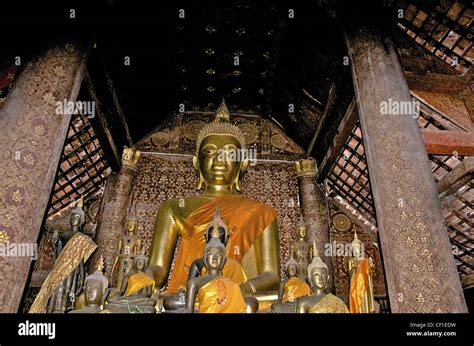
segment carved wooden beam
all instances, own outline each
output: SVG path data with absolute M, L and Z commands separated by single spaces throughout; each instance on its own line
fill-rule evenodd
M 461 131 L 447 131 L 423 129 L 422 132 L 423 137 L 428 154 L 447 155 L 451 155 L 455 154 L 460 155 L 474 156 L 474 133 Z
M 461 162 L 450 172 L 443 177 L 437 184 L 437 188 L 440 198 L 447 196 L 457 191 L 460 187 L 464 185 L 471 180 L 474 174 L 474 157 L 470 157 Z
M 116 162 L 121 163 L 120 154 L 113 136 L 110 130 L 107 119 L 102 109 L 102 103 L 99 99 L 97 95 L 96 91 L 91 79 L 90 75 L 87 70 L 84 78 L 85 84 L 94 103 L 95 101 L 97 118 L 98 118 L 100 126 L 100 130 L 105 136 L 111 148 Z
M 318 181 L 321 182 L 329 173 L 334 163 L 337 159 L 349 136 L 358 120 L 358 114 L 357 105 L 355 96 L 350 103 L 346 111 L 344 116 L 339 125 L 336 136 L 334 136 L 334 140 L 329 148 L 319 166 L 319 172 Z
M 410 90 L 428 91 L 432 92 L 441 93 L 457 93 L 462 92 L 465 88 L 469 87 L 468 82 L 466 79 L 465 75 L 453 75 L 433 74 L 420 75 L 410 72 L 406 72 L 405 74 L 408 84 Z

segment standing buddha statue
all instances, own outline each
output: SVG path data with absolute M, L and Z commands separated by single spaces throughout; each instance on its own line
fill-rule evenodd
M 73 308 L 76 298 L 82 289 L 85 270 L 85 263 L 97 247 L 93 240 L 81 232 L 82 227 L 85 221 L 85 214 L 82 208 L 82 197 L 72 211 L 70 216 L 71 230 L 64 235 L 65 245 L 60 252 L 56 260 L 52 269 L 46 278 L 28 313 L 35 313 L 54 312 L 63 313 Z
M 354 238 L 351 244 L 352 254 L 348 261 L 348 267 L 350 284 L 349 301 L 350 313 L 373 313 L 376 309 L 376 304 L 374 298 L 372 276 L 371 270 L 372 264 L 372 259 L 364 256 L 363 244 L 358 238 L 356 231 L 354 231 Z
M 278 289 L 280 268 L 279 255 L 279 229 L 274 208 L 264 203 L 244 197 L 235 192 L 241 190 L 241 181 L 249 165 L 249 158 L 246 154 L 246 143 L 244 135 L 238 127 L 230 123 L 230 116 L 226 106 L 223 102 L 216 114 L 215 120 L 201 129 L 198 136 L 193 164 L 198 176 L 198 190 L 203 190 L 201 195 L 167 200 L 160 207 L 157 213 L 151 249 L 149 272 L 154 278 L 158 289 L 167 286 L 167 293 L 176 293 L 179 287 L 186 284 L 190 268 L 194 260 L 202 256 L 206 243 L 204 234 L 218 206 L 222 218 L 230 229 L 235 230 L 229 237 L 227 248 L 227 256 L 241 263 L 248 253 L 252 271 L 244 265 L 245 273 L 256 272 L 243 285 L 245 292 L 266 292 Z M 179 237 L 180 239 L 172 272 L 171 265 Z
M 117 256 L 114 261 L 111 272 L 112 284 L 111 286 L 120 288 L 124 275 L 132 270 L 134 257 L 140 254 L 142 246 L 142 241 L 140 237 L 135 234 L 138 227 L 138 221 L 135 219 L 129 219 L 126 223 L 126 234 L 121 235 L 118 240 Z
M 307 224 L 302 223 L 297 226 L 297 231 L 299 239 L 292 244 L 290 248 L 290 257 L 296 261 L 298 265 L 298 277 L 303 280 L 306 276 L 307 267 L 312 258 L 311 251 L 311 243 L 306 242 L 307 228 Z

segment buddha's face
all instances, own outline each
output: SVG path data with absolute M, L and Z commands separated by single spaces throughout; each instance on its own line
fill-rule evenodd
M 132 233 L 136 231 L 138 224 L 139 223 L 135 220 L 128 220 L 126 224 L 126 229 L 127 227 L 128 232 Z
M 289 264 L 286 269 L 288 277 L 295 277 L 297 274 L 298 269 L 296 264 Z
M 218 270 L 222 269 L 222 268 L 224 264 L 225 255 L 222 249 L 217 247 L 213 247 L 209 249 L 208 249 L 206 253 L 205 258 L 206 264 L 209 269 Z
M 317 267 L 312 270 L 310 278 L 311 283 L 312 287 L 319 289 L 325 289 L 327 285 L 328 281 L 328 271 L 326 268 L 318 267 Z
M 70 218 L 70 223 L 72 227 L 80 227 L 82 222 L 82 218 L 80 214 L 73 212 L 72 211 Z
M 103 293 L 103 289 L 102 284 L 100 281 L 96 280 L 89 280 L 86 285 L 85 288 L 85 299 L 87 304 L 92 304 L 99 305 L 101 302 Z
M 146 266 L 146 261 L 143 259 L 141 258 L 139 258 L 135 260 L 135 268 L 139 271 L 144 271 Z
M 195 168 L 199 170 L 202 180 L 206 187 L 215 186 L 232 186 L 238 177 L 241 167 L 242 162 L 237 154 L 241 148 L 239 141 L 235 137 L 228 135 L 209 135 L 203 139 L 201 143 Z
M 307 229 L 306 225 L 302 225 L 298 226 L 298 233 L 300 238 L 303 239 L 306 237 Z
M 362 248 L 361 243 L 357 242 L 352 244 L 352 253 L 353 257 L 359 258 L 362 257 Z

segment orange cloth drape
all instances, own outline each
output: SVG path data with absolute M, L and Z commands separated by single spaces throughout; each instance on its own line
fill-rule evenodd
M 128 278 L 127 291 L 126 289 L 125 295 L 126 297 L 132 295 L 137 292 L 146 287 L 151 286 L 152 286 L 152 291 L 156 282 L 150 277 L 144 273 L 143 272 L 139 272 L 132 275 Z
M 366 301 L 369 289 L 369 276 L 371 275 L 370 270 L 369 262 L 367 258 L 365 258 L 360 261 L 357 269 L 351 281 L 350 286 L 349 302 L 350 308 L 350 313 L 360 313 L 362 310 L 362 306 L 364 303 L 364 298 Z
M 282 298 L 282 302 L 295 301 L 297 298 L 309 295 L 311 292 L 310 286 L 305 281 L 301 279 L 296 277 L 291 277 L 284 285 L 284 293 Z
M 237 195 L 227 195 L 219 196 L 196 209 L 185 220 L 183 233 L 177 254 L 175 264 L 168 285 L 167 293 L 175 293 L 180 286 L 186 285 L 189 269 L 194 260 L 203 256 L 205 244 L 205 233 L 207 225 L 212 221 L 217 206 L 219 208 L 222 220 L 226 223 L 231 234 L 227 246 L 227 256 L 239 262 L 240 264 L 244 255 L 250 248 L 254 242 L 263 232 L 276 218 L 276 212 L 272 207 L 261 202 L 256 201 Z
M 239 285 L 230 279 L 222 276 L 213 279 L 198 290 L 199 313 L 246 313 L 246 306 L 244 298 Z
M 227 260 L 222 271 L 222 275 L 233 280 L 234 281 L 239 284 L 241 284 L 247 281 L 247 277 L 243 269 L 241 264 L 237 261 L 231 258 L 227 258 Z M 202 274 L 200 275 L 207 275 L 207 270 L 205 266 L 202 270 Z

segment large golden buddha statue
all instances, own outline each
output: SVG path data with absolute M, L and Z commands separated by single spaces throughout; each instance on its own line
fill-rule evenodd
M 202 128 L 198 136 L 195 155 L 192 160 L 198 175 L 198 190 L 202 190 L 201 195 L 168 200 L 161 205 L 157 213 L 151 249 L 149 272 L 154 278 L 158 288 L 165 287 L 169 275 L 167 293 L 175 293 L 180 286 L 186 285 L 189 270 L 194 260 L 203 256 L 205 244 L 205 232 L 218 206 L 222 218 L 229 228 L 229 238 L 226 249 L 228 258 L 241 262 L 249 279 L 242 287 L 247 293 L 264 292 L 278 289 L 280 268 L 279 259 L 279 246 L 278 225 L 275 210 L 267 204 L 244 197 L 237 193 L 241 190 L 241 180 L 249 165 L 249 158 L 246 154 L 246 141 L 240 129 L 229 121 L 230 116 L 224 101 L 217 111 L 215 120 Z M 171 265 L 179 237 L 180 239 L 172 272 Z

